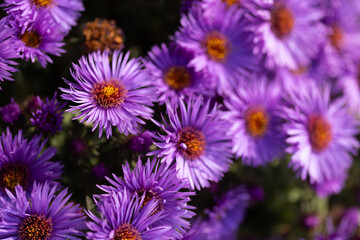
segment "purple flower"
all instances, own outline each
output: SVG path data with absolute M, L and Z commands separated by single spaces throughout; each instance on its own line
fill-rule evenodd
M 179 100 L 178 104 L 173 106 L 168 102 L 166 105 L 167 109 L 168 121 L 163 118 L 164 123 L 159 125 L 164 131 L 166 135 L 153 136 L 158 141 L 153 143 L 160 148 L 148 154 L 162 157 L 162 162 L 170 164 L 175 161 L 179 179 L 188 178 L 191 189 L 199 189 L 210 186 L 210 181 L 218 182 L 222 177 L 224 172 L 228 171 L 231 162 L 231 145 L 230 138 L 227 134 L 228 128 L 228 123 L 219 117 L 220 113 L 216 106 L 212 108 L 210 106 L 210 100 L 205 100 L 201 97 L 190 97 L 186 105 L 183 100 Z
M 5 0 L 5 3 L 1 5 L 4 7 L 8 14 L 15 14 L 17 19 L 19 19 L 20 27 L 26 27 L 34 21 L 44 21 L 43 16 L 45 15 L 49 15 L 51 20 L 56 22 L 60 27 L 57 31 L 68 32 L 71 28 L 71 26 L 75 26 L 77 20 L 80 16 L 80 11 L 85 11 L 81 0 Z M 46 21 L 45 24 L 49 24 Z
M 12 125 L 18 121 L 20 119 L 21 115 L 21 111 L 19 106 L 12 97 L 11 100 L 10 104 L 0 107 L 0 113 L 1 117 L 5 123 Z
M 290 69 L 295 70 L 308 65 L 313 57 L 318 53 L 320 45 L 325 39 L 326 30 L 324 25 L 320 21 L 325 14 L 317 7 L 318 1 L 306 0 L 302 1 L 294 0 L 271 0 L 269 1 L 255 1 L 257 5 L 257 9 L 252 14 L 256 15 L 251 20 L 250 29 L 255 32 L 254 39 L 256 46 L 255 51 L 265 55 L 265 64 L 267 68 L 273 69 L 277 67 L 286 67 Z
M 8 19 L 9 18 L 5 17 L 0 20 L 0 30 L 1 28 L 0 37 L 0 83 L 5 80 L 7 80 L 12 81 L 13 79 L 11 75 L 11 73 L 17 71 L 16 69 L 11 66 L 12 65 L 16 65 L 17 63 L 9 59 L 17 58 L 19 57 L 17 51 L 16 51 L 13 43 L 12 42 L 12 37 L 15 31 L 11 28 L 9 27 L 8 23 Z M 0 89 L 1 91 L 1 86 Z
M 70 72 L 77 83 L 66 82 L 70 87 L 70 89 L 59 88 L 66 94 L 61 95 L 64 99 L 72 101 L 77 104 L 70 107 L 67 111 L 74 111 L 81 112 L 75 119 L 81 118 L 80 122 L 94 123 L 93 131 L 99 126 L 99 139 L 105 128 L 107 138 L 112 135 L 112 126 L 116 126 L 120 132 L 126 135 L 130 134 L 137 134 L 138 130 L 138 125 L 146 123 L 141 119 L 150 119 L 153 111 L 150 107 L 155 99 L 154 90 L 151 86 L 151 80 L 146 71 L 141 69 L 142 66 L 138 59 L 129 59 L 129 52 L 124 55 L 122 52 L 115 50 L 110 63 L 108 51 L 90 53 L 87 58 L 83 56 L 79 61 L 79 65 L 73 63 L 74 72 Z
M 189 183 L 184 179 L 180 180 L 176 177 L 177 172 L 174 166 L 170 167 L 165 164 L 160 164 L 158 160 L 155 157 L 152 161 L 148 159 L 147 163 L 143 166 L 140 158 L 135 168 L 132 172 L 128 163 L 123 167 L 124 181 L 115 175 L 112 176 L 116 179 L 114 180 L 108 179 L 112 186 L 100 186 L 100 188 L 108 193 L 122 191 L 125 189 L 131 194 L 135 193 L 139 196 L 145 195 L 143 206 L 152 199 L 157 199 L 157 206 L 154 212 L 164 211 L 162 212 L 168 216 L 161 219 L 153 224 L 154 226 L 171 225 L 171 235 L 178 240 L 185 233 L 185 229 L 189 227 L 189 223 L 187 219 L 195 215 L 191 210 L 193 207 L 186 204 L 190 201 L 189 196 L 194 195 L 194 192 L 179 191 Z
M 350 153 L 356 154 L 359 144 L 355 137 L 358 132 L 355 119 L 351 115 L 350 116 L 342 98 L 331 101 L 330 94 L 330 86 L 326 84 L 324 85 L 316 85 L 313 81 L 306 84 L 298 85 L 289 92 L 289 106 L 284 110 L 284 114 L 289 122 L 285 124 L 284 129 L 288 135 L 287 142 L 289 145 L 287 152 L 292 154 L 291 164 L 295 170 L 298 170 L 303 181 L 309 176 L 311 183 L 323 183 L 337 177 L 351 166 L 352 160 Z
M 232 125 L 228 133 L 232 136 L 233 142 L 233 151 L 237 157 L 242 157 L 242 162 L 246 165 L 250 165 L 254 166 L 263 165 L 283 155 L 285 147 L 285 137 L 282 133 L 281 129 L 282 125 L 282 120 L 280 112 L 281 106 L 280 88 L 278 84 L 274 83 L 270 84 L 265 77 L 261 77 L 253 76 L 253 77 L 239 85 L 234 94 L 231 94 L 227 100 L 225 98 L 224 105 L 230 110 L 223 115 Z
M 47 182 L 43 184 L 35 184 L 29 198 L 27 194 L 20 186 L 16 186 L 14 194 L 7 190 L 7 197 L 0 197 L 0 216 L 2 216 L 2 221 L 0 221 L 0 239 L 43 239 L 49 240 L 66 239 L 75 240 L 84 235 L 81 230 L 85 229 L 85 218 L 79 206 L 67 201 L 72 196 L 67 194 L 66 188 L 56 195 L 56 186 L 51 187 L 49 183 Z
M 159 95 L 158 101 L 162 104 L 169 100 L 173 103 L 177 102 L 178 98 L 183 98 L 192 94 L 208 95 L 209 96 L 213 95 L 216 82 L 212 80 L 212 76 L 207 76 L 202 72 L 196 72 L 193 66 L 188 66 L 190 61 L 194 58 L 192 53 L 181 47 L 171 44 L 169 48 L 164 44 L 160 45 L 162 47 L 154 46 L 148 54 L 149 58 L 145 63 L 146 68 L 149 70 L 151 77 L 158 91 Z
M 109 172 L 105 165 L 105 164 L 100 162 L 100 163 L 95 166 L 94 167 L 92 171 L 95 177 L 100 180 L 104 180 L 107 175 L 109 175 Z
M 145 204 L 144 203 L 146 197 L 144 193 L 140 198 L 137 193 L 129 194 L 128 190 L 124 188 L 124 191 L 110 194 L 107 198 L 102 198 L 102 201 L 97 201 L 96 204 L 101 216 L 100 218 L 88 211 L 86 212 L 92 221 L 87 223 L 87 227 L 91 230 L 87 234 L 87 239 L 100 239 L 104 240 L 123 239 L 130 239 L 157 240 L 170 239 L 169 233 L 171 229 L 170 226 L 159 226 L 151 228 L 149 226 L 162 219 L 167 216 L 163 212 L 163 210 L 157 211 L 158 201 L 154 198 L 149 201 Z
M 63 118 L 63 108 L 66 104 L 64 103 L 60 104 L 56 99 L 57 94 L 56 92 L 51 100 L 47 99 L 46 97 L 46 101 L 40 101 L 38 107 L 38 109 L 34 112 L 32 114 L 33 117 L 30 120 L 31 124 L 36 127 L 37 131 L 44 133 L 44 132 L 47 133 L 54 134 L 62 130 L 61 126 Z
M 217 8 L 213 18 L 207 18 L 201 9 L 196 7 L 191 10 L 188 15 L 184 15 L 181 20 L 182 27 L 175 35 L 175 39 L 178 44 L 194 52 L 194 58 L 190 61 L 189 66 L 193 66 L 197 72 L 204 71 L 211 75 L 218 78 L 219 86 L 219 92 L 223 93 L 236 86 L 240 76 L 257 69 L 257 60 L 252 53 L 252 46 L 249 41 L 249 33 L 245 31 L 247 24 L 243 19 L 242 11 L 235 8 L 226 9 L 226 5 L 220 5 Z
M 237 239 L 236 237 L 237 231 L 245 216 L 246 210 L 250 199 L 249 195 L 243 186 L 236 187 L 238 188 L 230 190 L 219 199 L 217 204 L 213 208 L 211 211 L 207 210 L 207 213 L 209 217 L 208 224 L 210 228 L 208 231 L 208 240 L 229 239 Z
M 304 216 L 303 220 L 303 224 L 305 228 L 311 229 L 317 227 L 321 222 L 319 215 L 314 213 L 315 214 L 309 214 L 305 216 Z
M 44 14 L 35 19 L 30 28 L 30 27 L 23 29 L 21 28 L 19 20 L 14 13 L 11 20 L 9 21 L 11 26 L 15 31 L 13 35 L 13 40 L 16 45 L 16 49 L 19 54 L 21 58 L 28 60 L 30 58 L 33 63 L 37 59 L 41 65 L 45 68 L 48 62 L 52 64 L 52 59 L 47 55 L 49 54 L 59 56 L 66 51 L 60 48 L 65 44 L 61 41 L 63 40 L 63 35 L 59 33 L 59 25 L 54 22 L 49 16 Z
M 337 174 L 333 177 L 322 182 L 312 184 L 313 189 L 315 190 L 318 196 L 324 198 L 330 196 L 330 195 L 339 193 L 343 188 L 344 185 L 347 178 L 347 171 L 342 171 L 338 170 Z
M 184 235 L 183 238 L 180 239 L 184 240 L 208 240 L 208 232 L 211 227 L 209 226 L 208 222 L 204 220 L 199 217 L 197 217 L 195 221 L 192 222 L 191 227 Z
M 52 184 L 56 184 L 55 180 L 59 180 L 62 172 L 62 165 L 58 162 L 53 162 L 49 160 L 56 154 L 56 148 L 50 147 L 44 151 L 42 151 L 47 141 L 40 143 L 41 136 L 34 137 L 29 141 L 23 138 L 21 130 L 13 137 L 8 128 L 6 134 L 2 133 L 0 140 L 0 195 L 3 193 L 5 188 L 14 191 L 16 185 L 20 184 L 26 191 L 31 191 L 34 181 L 41 183 L 48 181 Z
M 129 141 L 129 148 L 131 151 L 140 152 L 147 152 L 149 151 L 149 147 L 152 145 L 153 141 L 152 139 L 153 133 L 149 132 L 151 131 L 146 130 L 140 134 L 133 136 Z

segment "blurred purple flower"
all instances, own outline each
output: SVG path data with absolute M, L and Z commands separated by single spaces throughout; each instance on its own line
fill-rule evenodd
M 152 139 L 153 133 L 149 132 L 151 131 L 146 130 L 146 131 L 132 137 L 129 141 L 129 147 L 131 151 L 138 152 L 147 152 L 149 151 L 149 147 L 152 145 L 153 141 Z
M 20 119 L 21 115 L 21 111 L 19 106 L 12 97 L 11 100 L 10 104 L 0 107 L 0 114 L 3 121 L 8 124 L 12 125 L 14 124 Z

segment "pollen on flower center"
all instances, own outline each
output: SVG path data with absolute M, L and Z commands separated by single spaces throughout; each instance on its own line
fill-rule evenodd
M 29 171 L 25 165 L 16 163 L 14 164 L 5 164 L 0 170 L 0 185 L 4 188 L 6 188 L 12 191 L 16 189 L 15 188 L 19 183 L 22 187 L 26 188 L 28 183 L 29 173 Z
M 213 59 L 213 60 L 221 62 L 225 60 L 225 59 L 229 53 L 229 44 L 227 38 L 218 32 L 213 32 L 209 34 L 205 37 L 204 43 L 205 49 L 207 54 L 209 58 Z
M 184 127 L 179 133 L 179 139 L 177 143 L 177 147 L 180 152 L 186 157 L 192 159 L 190 160 L 194 160 L 196 159 L 204 153 L 206 143 L 204 135 L 201 131 L 195 130 L 194 128 L 190 127 Z
M 230 6 L 237 3 L 240 4 L 240 0 L 223 0 L 221 1 L 227 4 L 227 6 Z
M 127 92 L 125 88 L 121 83 L 117 81 L 112 80 L 110 81 L 103 82 L 97 83 L 95 84 L 91 92 L 93 97 L 98 104 L 100 106 L 106 109 L 109 108 L 119 106 L 122 102 L 123 104 Z
M 30 215 L 23 220 L 19 228 L 19 236 L 21 240 L 46 240 L 50 239 L 52 232 L 52 223 L 50 219 L 47 219 L 43 216 L 34 215 Z
M 330 42 L 336 49 L 340 49 L 343 42 L 343 39 L 344 37 L 342 29 L 339 26 L 335 25 L 333 26 L 332 27 L 332 32 L 329 36 Z
M 285 6 L 281 5 L 272 10 L 271 15 L 270 24 L 271 22 L 271 29 L 278 38 L 283 38 L 289 35 L 293 29 L 294 27 L 294 23 L 295 23 L 293 14 L 290 9 Z
M 259 137 L 263 136 L 266 132 L 268 126 L 269 120 L 268 116 L 267 115 L 262 108 L 251 108 L 245 112 L 245 122 L 246 128 L 248 133 L 254 137 Z
M 332 139 L 332 135 L 331 126 L 325 119 L 318 115 L 311 115 L 309 119 L 308 124 L 308 128 L 310 141 L 312 148 L 316 151 L 321 151 L 327 148 L 330 143 Z
M 53 0 L 32 0 L 34 4 L 37 4 L 35 5 L 45 7 L 51 4 Z
M 190 85 L 191 83 L 190 75 L 188 71 L 185 67 L 181 66 L 174 66 L 170 68 L 165 72 L 164 77 L 165 83 L 171 88 L 175 90 L 180 90 Z
M 125 223 L 117 228 L 115 232 L 113 240 L 142 240 L 139 231 L 128 223 Z
M 21 35 L 21 39 L 23 43 L 24 42 L 27 47 L 38 48 L 40 44 L 41 41 L 39 35 L 33 31 L 28 31 Z
M 155 198 L 159 200 L 159 198 L 156 194 L 156 193 L 151 190 L 140 190 L 136 191 L 139 197 L 142 197 L 145 191 L 145 196 L 142 204 L 141 207 L 142 209 L 151 199 Z M 163 210 L 163 206 L 161 202 L 159 201 L 158 200 L 158 204 L 155 210 L 152 214 L 154 214 L 162 210 Z

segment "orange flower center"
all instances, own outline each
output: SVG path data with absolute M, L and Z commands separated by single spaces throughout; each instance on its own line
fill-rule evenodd
M 281 5 L 272 10 L 271 15 L 270 24 L 271 22 L 271 28 L 275 35 L 279 38 L 283 38 L 289 35 L 293 29 L 294 27 L 294 19 L 293 14 L 290 9 L 285 6 Z
M 332 27 L 332 32 L 329 36 L 330 42 L 338 51 L 341 48 L 344 38 L 343 32 L 341 28 L 339 26 L 335 25 L 333 26 Z
M 112 81 L 108 81 L 95 84 L 91 92 L 98 105 L 106 109 L 108 108 L 120 106 L 119 105 L 124 102 L 126 95 L 127 92 L 125 88 L 121 83 L 117 81 L 111 80 Z
M 26 166 L 22 164 L 14 163 L 16 164 L 5 164 L 0 170 L 0 185 L 5 188 L 10 189 L 8 190 L 14 191 L 16 186 L 19 184 L 24 188 L 26 188 L 28 183 L 29 173 L 29 172 Z
M 50 239 L 52 232 L 52 224 L 51 220 L 46 219 L 44 216 L 32 215 L 27 217 L 22 221 L 22 222 L 19 228 L 19 235 L 21 240 L 46 240 Z
M 142 240 L 139 231 L 128 223 L 125 223 L 118 227 L 116 231 L 115 232 L 113 240 Z
M 26 32 L 21 36 L 21 40 L 24 42 L 27 47 L 38 48 L 40 44 L 40 38 L 38 34 L 33 31 L 29 31 L 31 32 Z
M 204 153 L 206 144 L 205 138 L 203 133 L 191 127 L 184 127 L 179 133 L 179 139 L 177 143 L 177 147 L 180 152 L 186 157 L 192 160 L 196 159 Z
M 227 6 L 231 7 L 229 6 L 232 6 L 234 4 L 238 3 L 239 4 L 240 4 L 240 0 L 223 0 L 221 1 L 227 4 Z
M 38 6 L 44 7 L 49 6 L 52 2 L 52 0 L 32 0 L 33 2 L 34 3 Z
M 267 114 L 262 109 L 256 108 L 251 108 L 245 112 L 245 123 L 247 131 L 251 136 L 256 137 L 260 137 L 264 135 L 267 129 L 269 121 Z
M 321 151 L 327 148 L 330 143 L 332 139 L 332 135 L 331 126 L 325 119 L 318 115 L 313 115 L 309 117 L 308 128 L 310 140 L 310 141 L 312 148 L 316 151 Z
M 145 195 L 144 200 L 141 206 L 142 209 L 151 199 L 155 198 L 159 200 L 160 200 L 156 193 L 151 190 L 138 190 L 137 193 L 139 197 L 142 197 L 145 191 Z M 162 210 L 163 208 L 162 202 L 158 201 L 158 204 L 155 210 L 152 214 L 154 214 Z
M 164 79 L 166 84 L 171 88 L 175 90 L 180 90 L 184 88 L 189 86 L 191 83 L 190 75 L 186 68 L 182 66 L 174 66 L 168 69 L 164 75 Z
M 215 61 L 221 62 L 225 60 L 225 59 L 229 53 L 229 46 L 227 38 L 218 32 L 213 32 L 209 34 L 208 34 L 204 41 L 204 44 L 208 57 L 214 60 Z

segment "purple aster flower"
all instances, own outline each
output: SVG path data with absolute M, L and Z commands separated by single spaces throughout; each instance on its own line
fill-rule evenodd
M 21 28 L 19 20 L 16 15 L 12 15 L 13 20 L 10 20 L 10 24 L 13 29 L 15 29 L 15 33 L 13 35 L 13 40 L 16 45 L 16 49 L 19 54 L 21 58 L 28 60 L 30 58 L 33 63 L 37 59 L 41 65 L 45 68 L 48 62 L 52 64 L 52 59 L 47 55 L 49 54 L 59 56 L 66 51 L 60 48 L 65 44 L 61 41 L 63 40 L 63 35 L 59 31 L 59 25 L 54 22 L 49 16 L 44 14 L 35 19 L 30 28 L 30 27 L 23 29 Z
M 280 111 L 281 107 L 280 86 L 275 83 L 268 83 L 266 77 L 261 77 L 253 76 L 252 78 L 239 85 L 234 94 L 231 94 L 228 99 L 225 99 L 224 104 L 230 111 L 224 113 L 224 117 L 232 123 L 229 133 L 232 137 L 233 141 L 233 152 L 238 157 L 242 157 L 242 162 L 246 165 L 256 166 L 260 165 L 264 165 L 274 159 L 282 156 L 285 149 L 285 137 L 281 130 L 282 124 L 282 120 Z
M 47 97 L 45 101 L 41 101 L 38 106 L 38 109 L 34 112 L 32 113 L 32 117 L 30 120 L 31 124 L 36 127 L 37 131 L 44 133 L 44 132 L 47 133 L 54 134 L 62 130 L 61 126 L 63 118 L 63 107 L 67 104 L 63 103 L 59 103 L 56 99 L 57 94 L 56 91 L 52 99 L 50 101 Z
M 180 9 L 180 13 L 183 14 L 187 14 L 194 5 L 201 1 L 202 0 L 185 0 L 183 1 L 182 1 Z
M 131 151 L 140 152 L 147 152 L 149 151 L 149 147 L 152 145 L 153 141 L 152 139 L 153 133 L 147 130 L 140 134 L 133 136 L 129 141 L 129 148 Z
M 279 67 L 286 67 L 295 70 L 308 65 L 313 57 L 315 57 L 319 50 L 320 44 L 324 41 L 326 32 L 325 26 L 320 21 L 325 14 L 315 5 L 320 4 L 316 1 L 306 0 L 302 1 L 294 0 L 270 0 L 268 1 L 254 1 L 257 5 L 257 9 L 253 12 L 254 16 L 251 22 L 250 28 L 255 32 L 254 39 L 254 43 L 257 44 L 256 51 L 265 54 L 265 67 L 272 69 Z
M 17 63 L 9 59 L 17 58 L 19 57 L 17 51 L 16 51 L 13 43 L 12 42 L 12 37 L 15 31 L 11 28 L 8 25 L 8 19 L 9 18 L 5 17 L 0 20 L 0 30 L 1 28 L 0 37 L 0 83 L 5 80 L 9 80 L 11 81 L 13 80 L 11 74 L 11 73 L 16 71 L 17 70 L 10 65 L 16 65 Z M 0 89 L 1 91 L 1 86 Z
M 356 154 L 359 144 L 355 137 L 358 132 L 355 119 L 349 114 L 342 98 L 335 99 L 331 102 L 330 93 L 330 85 L 316 85 L 313 81 L 306 84 L 298 85 L 289 92 L 289 101 L 290 105 L 284 110 L 284 114 L 289 122 L 285 124 L 284 129 L 288 135 L 287 142 L 290 146 L 287 148 L 287 152 L 293 154 L 291 164 L 295 170 L 299 170 L 302 179 L 304 180 L 309 176 L 311 183 L 323 183 L 335 178 L 348 169 L 352 163 L 352 159 L 350 153 Z
M 189 223 L 186 219 L 196 215 L 190 210 L 194 207 L 187 205 L 190 200 L 189 196 L 196 195 L 192 192 L 179 191 L 188 185 L 188 183 L 185 179 L 179 180 L 177 177 L 177 172 L 174 165 L 170 167 L 165 164 L 160 164 L 158 160 L 155 157 L 152 161 L 148 159 L 147 163 L 143 166 L 140 158 L 135 168 L 132 172 L 128 163 L 123 167 L 124 181 L 115 175 L 113 175 L 115 180 L 108 179 L 112 186 L 100 186 L 100 188 L 108 193 L 128 190 L 130 194 L 137 193 L 139 197 L 145 194 L 143 205 L 153 199 L 157 199 L 157 205 L 155 212 L 162 210 L 167 216 L 154 223 L 153 226 L 171 225 L 171 236 L 179 240 L 185 232 L 185 229 L 189 227 Z
M 90 230 L 87 234 L 87 239 L 102 240 L 109 240 L 132 239 L 136 240 L 140 239 L 145 240 L 158 240 L 169 239 L 170 226 L 159 226 L 151 228 L 149 226 L 165 217 L 163 210 L 157 211 L 158 201 L 154 198 L 144 204 L 145 198 L 145 194 L 139 197 L 137 193 L 129 194 L 128 190 L 124 188 L 124 191 L 115 193 L 114 191 L 111 195 L 96 202 L 97 208 L 102 216 L 99 218 L 92 213 L 87 211 L 88 216 L 91 218 L 92 222 L 88 222 L 87 226 Z
M 246 210 L 250 199 L 249 195 L 243 186 L 240 186 L 236 188 L 229 191 L 224 195 L 220 198 L 216 206 L 215 205 L 211 211 L 208 210 L 207 213 L 209 217 L 209 223 L 210 228 L 208 234 L 208 240 L 229 239 L 237 239 L 236 237 L 237 231 L 245 216 Z
M 4 7 L 8 14 L 15 14 L 19 20 L 20 27 L 26 27 L 30 25 L 34 21 L 38 20 L 43 21 L 43 15 L 49 15 L 52 20 L 59 24 L 59 29 L 56 31 L 68 32 L 71 28 L 71 26 L 75 26 L 77 20 L 80 16 L 80 11 L 84 10 L 82 0 L 5 0 L 5 3 L 1 5 Z
M 227 134 L 228 128 L 228 123 L 219 117 L 221 113 L 216 106 L 210 108 L 210 100 L 205 100 L 201 97 L 190 97 L 186 105 L 183 100 L 179 100 L 178 104 L 174 106 L 167 101 L 167 108 L 168 122 L 163 118 L 163 124 L 156 123 L 165 131 L 165 135 L 153 136 L 158 141 L 153 143 L 160 148 L 148 154 L 162 157 L 162 162 L 170 164 L 175 161 L 179 179 L 188 178 L 191 189 L 199 189 L 210 186 L 210 181 L 218 182 L 222 177 L 224 172 L 228 171 L 231 162 L 231 143 L 230 138 Z
M 199 217 L 194 221 L 192 222 L 191 227 L 184 235 L 183 238 L 180 239 L 184 240 L 208 240 L 208 232 L 211 227 L 209 226 L 208 222 Z
M 99 139 L 105 128 L 107 138 L 112 135 L 112 126 L 116 126 L 120 132 L 126 135 L 130 134 L 137 134 L 138 130 L 138 125 L 146 123 L 141 119 L 151 119 L 153 110 L 149 107 L 155 99 L 154 88 L 150 85 L 151 81 L 146 71 L 141 69 L 142 66 L 139 59 L 129 59 L 130 52 L 125 54 L 116 50 L 112 56 L 111 63 L 109 59 L 108 51 L 90 53 L 87 58 L 83 56 L 79 61 L 79 65 L 73 63 L 74 72 L 70 72 L 77 83 L 66 82 L 70 87 L 70 89 L 59 88 L 66 94 L 61 95 L 64 99 L 72 101 L 77 104 L 70 107 L 67 111 L 76 111 L 81 112 L 75 119 L 83 118 L 79 122 L 87 121 L 85 122 L 94 123 L 93 131 L 99 126 Z
M 20 119 L 21 115 L 21 111 L 19 106 L 12 97 L 11 100 L 10 104 L 0 107 L 0 113 L 1 117 L 5 123 L 12 125 L 18 121 Z
M 0 195 L 3 193 L 5 188 L 14 191 L 16 185 L 20 184 L 26 191 L 31 191 L 34 181 L 41 183 L 48 181 L 53 184 L 57 184 L 55 181 L 59 179 L 62 172 L 62 165 L 58 162 L 53 162 L 49 160 L 56 154 L 56 148 L 50 147 L 44 151 L 43 151 L 46 141 L 41 143 L 41 136 L 34 137 L 29 141 L 23 138 L 21 130 L 13 137 L 8 128 L 6 134 L 2 133 L 0 140 Z
M 344 185 L 347 178 L 347 172 L 345 171 L 338 171 L 336 175 L 330 179 L 328 179 L 322 182 L 312 184 L 313 189 L 314 189 L 319 197 L 324 198 L 330 196 L 330 195 L 339 193 L 343 188 Z
M 305 228 L 310 229 L 317 227 L 321 222 L 320 218 L 318 214 L 312 213 L 313 214 L 308 214 L 305 216 L 304 216 L 303 220 L 303 224 Z
M 226 9 L 226 5 L 219 5 L 217 8 L 213 18 L 207 18 L 201 8 L 196 7 L 191 10 L 188 15 L 184 15 L 181 20 L 182 27 L 175 35 L 175 39 L 178 44 L 194 52 L 194 58 L 190 61 L 189 66 L 193 66 L 197 72 L 204 71 L 211 75 L 218 78 L 219 86 L 219 92 L 223 93 L 237 85 L 238 77 L 257 69 L 257 60 L 252 53 L 252 46 L 249 41 L 249 33 L 245 31 L 247 24 L 244 20 L 242 12 L 235 8 Z
M 43 184 L 35 184 L 29 198 L 27 194 L 20 185 L 16 186 L 14 194 L 7 190 L 7 197 L 0 197 L 0 201 L 4 205 L 0 210 L 2 217 L 2 221 L 0 221 L 0 238 L 12 240 L 21 239 L 51 240 L 64 239 L 76 240 L 85 234 L 81 230 L 85 229 L 85 218 L 79 206 L 67 201 L 72 196 L 67 194 L 66 188 L 56 195 L 56 186 L 51 187 L 49 183 L 47 182 Z
M 214 90 L 216 86 L 216 83 L 211 76 L 207 76 L 202 72 L 196 72 L 193 66 L 188 66 L 190 61 L 194 58 L 193 53 L 173 44 L 168 48 L 164 43 L 160 46 L 162 47 L 154 46 L 148 54 L 149 58 L 145 64 L 146 68 L 148 69 L 159 94 L 158 100 L 162 105 L 167 100 L 173 103 L 176 103 L 178 98 L 183 98 L 192 94 L 208 95 L 209 96 L 214 95 Z

